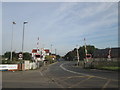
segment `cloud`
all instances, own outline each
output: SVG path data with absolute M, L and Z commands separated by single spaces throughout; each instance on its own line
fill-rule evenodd
M 117 27 L 118 17 L 117 19 L 118 14 L 117 9 L 117 3 L 81 3 L 67 5 L 67 3 L 62 5 L 61 5 L 60 10 L 59 8 L 56 15 L 57 18 L 55 18 L 54 22 L 51 24 L 54 25 L 57 27 L 63 27 L 63 30 L 59 31 L 59 29 L 58 30 L 56 33 L 52 33 L 57 35 L 52 35 L 51 33 L 50 37 L 51 35 L 53 40 L 54 37 L 54 41 L 62 42 L 64 43 L 68 43 L 69 45 L 69 41 L 72 45 L 72 40 L 77 41 L 78 41 L 79 38 L 77 38 L 82 36 L 82 38 L 86 37 L 86 38 L 88 37 L 96 39 L 96 38 L 100 40 L 100 37 L 105 37 L 109 37 L 109 35 L 113 35 L 111 36 L 118 34 L 116 33 L 117 28 L 113 29 L 112 26 Z M 63 32 L 59 37 L 56 36 L 60 33 Z M 101 38 L 101 41 L 105 41 L 103 40 L 105 39 Z M 54 28 L 51 30 L 54 31 L 55 31 Z M 94 35 L 96 34 L 96 31 L 98 35 Z M 51 28 L 53 27 L 54 27 L 55 26 L 51 26 Z M 57 16 L 61 16 L 59 17 L 57 17 Z M 109 29 L 112 28 L 111 30 Z M 90 36 L 89 35 L 92 35 L 92 36 Z M 101 42 L 96 42 L 99 43 Z M 109 38 L 105 38 L 107 39 Z M 116 39 L 115 37 L 114 39 Z
M 49 4 L 49 3 L 42 5 L 39 9 L 39 3 L 35 9 L 33 6 L 33 10 L 29 11 L 30 17 L 34 17 L 33 19 L 29 19 L 33 23 L 30 23 L 28 35 L 29 37 L 36 38 L 39 36 L 40 36 L 41 40 L 41 44 L 45 44 L 45 46 L 49 48 L 51 43 L 57 48 L 59 48 L 59 53 L 63 54 L 68 51 L 72 49 L 75 46 L 73 45 L 80 44 L 80 46 L 83 42 L 83 38 L 91 38 L 87 40 L 89 40 L 91 39 L 95 41 L 93 43 L 97 45 L 105 46 L 104 43 L 98 42 L 96 41 L 101 41 L 105 42 L 105 40 L 115 40 L 117 36 L 117 29 L 118 16 L 117 3 L 113 3 L 107 2 L 109 3 L 103 2 L 77 2 L 75 3 L 68 2 L 64 3 L 56 3 L 50 4 L 49 8 L 47 7 Z M 30 47 L 35 46 L 34 44 L 30 42 L 32 38 L 28 38 L 29 40 L 25 42 L 31 43 L 32 46 Z M 104 39 L 99 37 L 109 37 L 111 34 L 111 36 L 116 35 L 116 36 L 113 37 Z M 46 7 L 46 9 L 42 10 L 42 9 Z M 34 14 L 30 13 L 30 12 L 34 12 Z M 31 7 L 32 4 L 28 6 Z M 28 17 L 28 13 L 27 16 L 24 17 Z M 34 41 L 35 43 L 35 39 L 33 39 Z M 111 42 L 112 44 L 112 41 L 108 41 Z M 91 43 L 93 42 L 91 41 L 90 41 Z M 28 49 L 30 48 L 28 47 L 27 47 Z

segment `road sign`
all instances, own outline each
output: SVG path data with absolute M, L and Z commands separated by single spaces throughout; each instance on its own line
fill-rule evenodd
M 21 54 L 19 54 L 19 58 L 22 58 L 24 56 Z

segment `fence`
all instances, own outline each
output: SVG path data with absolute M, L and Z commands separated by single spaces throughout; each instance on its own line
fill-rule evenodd
M 42 67 L 44 65 L 43 62 L 30 62 L 29 60 L 25 60 L 23 63 L 15 64 L 1 64 L 0 67 L 0 71 L 15 71 L 20 70 L 18 71 L 24 70 L 28 70 L 33 69 L 31 70 L 36 69 Z
M 120 58 L 110 58 L 112 59 L 104 58 L 93 58 L 93 61 L 111 61 L 115 62 L 120 61 Z
M 120 64 L 120 58 L 113 58 L 109 59 L 105 58 L 94 58 L 87 61 L 89 62 L 85 63 L 84 61 L 80 61 L 80 66 L 85 67 L 91 68 L 95 68 L 108 67 L 118 67 Z

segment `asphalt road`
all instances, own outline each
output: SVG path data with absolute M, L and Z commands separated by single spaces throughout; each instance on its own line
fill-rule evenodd
M 63 62 L 58 62 L 42 68 L 41 69 L 25 71 L 7 72 L 3 72 L 2 75 L 2 87 L 5 88 L 118 88 L 118 73 L 114 71 L 107 71 L 91 69 L 83 69 L 79 66 L 80 67 L 75 66 L 75 62 L 61 61 Z

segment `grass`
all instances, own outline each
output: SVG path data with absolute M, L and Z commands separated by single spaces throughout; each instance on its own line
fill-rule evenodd
M 120 67 L 114 66 L 116 67 L 110 66 L 106 67 L 101 67 L 101 69 L 112 70 L 120 70 Z
M 119 64 L 120 66 L 120 61 L 114 62 L 116 61 L 95 61 L 91 64 L 95 67 L 92 67 L 96 69 L 106 70 L 110 70 L 115 71 L 120 70 Z

